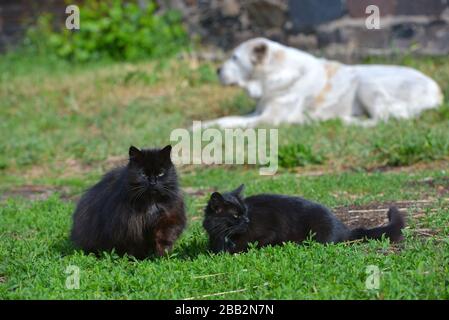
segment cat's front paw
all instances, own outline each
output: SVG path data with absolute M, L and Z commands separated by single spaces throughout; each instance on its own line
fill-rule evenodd
M 225 251 L 229 251 L 233 250 L 236 246 L 236 245 L 230 238 L 226 237 L 224 239 L 224 249 Z
M 157 256 L 162 257 L 164 256 L 171 251 L 173 244 L 171 243 L 167 243 L 163 242 L 165 243 L 157 243 L 156 245 L 155 252 Z

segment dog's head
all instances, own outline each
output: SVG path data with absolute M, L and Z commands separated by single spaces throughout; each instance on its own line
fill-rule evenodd
M 256 71 L 262 71 L 263 67 L 267 65 L 270 59 L 270 47 L 273 43 L 271 41 L 263 38 L 257 38 L 246 41 L 233 50 L 231 57 L 227 60 L 224 63 L 217 71 L 221 83 L 225 85 L 236 85 L 247 88 L 250 81 L 252 86 L 259 80 L 259 76 Z

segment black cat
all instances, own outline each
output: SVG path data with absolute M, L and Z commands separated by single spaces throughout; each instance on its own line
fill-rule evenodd
M 87 191 L 81 198 L 73 215 L 73 225 L 71 233 L 71 239 L 76 247 L 80 248 L 87 252 L 109 251 L 115 249 L 118 254 L 122 255 L 126 253 L 140 259 L 147 257 L 151 253 L 161 256 L 170 249 L 185 227 L 186 219 L 183 198 L 178 186 L 178 181 L 176 171 L 170 157 L 171 145 L 161 149 L 148 149 L 140 150 L 132 146 L 129 150 L 129 161 L 127 165 L 110 171 L 96 184 Z
M 262 194 L 243 198 L 242 193 L 244 185 L 240 185 L 236 190 L 222 194 L 215 192 L 211 195 L 210 199 L 205 209 L 205 217 L 203 225 L 209 236 L 210 249 L 214 252 L 226 251 L 233 253 L 245 251 L 250 243 L 256 242 L 259 247 L 270 245 L 277 245 L 289 241 L 299 243 L 312 236 L 315 241 L 322 243 L 333 243 L 364 238 L 373 239 L 379 239 L 384 235 L 394 242 L 402 240 L 402 230 L 406 224 L 404 218 L 394 206 L 388 210 L 389 225 L 370 229 L 360 228 L 351 230 L 335 217 L 331 211 L 322 205 L 297 197 L 282 195 Z

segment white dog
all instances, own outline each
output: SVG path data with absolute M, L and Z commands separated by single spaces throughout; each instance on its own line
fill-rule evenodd
M 256 38 L 244 42 L 235 49 L 231 57 L 217 71 L 223 85 L 237 85 L 245 89 L 251 97 L 257 99 L 257 106 L 255 112 L 247 116 L 230 116 L 206 122 L 205 126 L 218 126 L 223 128 L 238 127 L 253 127 L 263 123 L 274 125 L 285 123 L 304 123 L 311 120 L 323 120 L 338 118 L 350 124 L 370 125 L 393 118 L 410 118 L 418 115 L 421 111 L 439 106 L 442 102 L 443 96 L 439 87 L 435 81 L 416 70 L 407 67 L 380 65 L 347 65 L 315 57 L 305 52 L 262 38 Z

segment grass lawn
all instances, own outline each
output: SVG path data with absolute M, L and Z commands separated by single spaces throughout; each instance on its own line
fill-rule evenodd
M 261 176 L 256 166 L 186 166 L 178 168 L 186 200 L 190 224 L 170 255 L 160 259 L 139 261 L 107 252 L 99 258 L 74 250 L 68 239 L 73 209 L 82 191 L 96 181 L 108 169 L 123 162 L 130 144 L 142 147 L 161 146 L 169 143 L 170 132 L 176 128 L 189 127 L 193 120 L 210 119 L 225 115 L 247 113 L 255 104 L 239 89 L 221 87 L 215 78 L 214 65 L 193 60 L 128 63 L 99 63 L 82 66 L 18 56 L 3 56 L 0 64 L 0 299 L 179 299 L 192 298 L 221 299 L 449 299 L 449 100 L 438 110 L 427 112 L 417 119 L 408 121 L 391 121 L 373 128 L 344 127 L 338 120 L 302 126 L 283 126 L 279 128 L 280 158 L 282 167 L 275 176 Z M 280 247 L 267 247 L 236 255 L 207 253 L 206 234 L 201 227 L 203 207 L 212 191 L 233 188 L 244 181 L 247 195 L 266 192 L 300 195 L 327 205 L 350 226 L 373 226 L 383 223 L 388 205 L 395 204 L 408 215 L 406 241 L 392 246 L 387 240 L 333 245 L 322 245 L 311 242 L 301 246 L 290 244 Z M 449 59 L 443 58 L 402 58 L 394 62 L 413 66 L 434 77 L 449 97 Z M 380 272 L 379 289 L 366 289 L 367 266 L 376 266 Z M 80 289 L 66 289 L 69 266 L 78 266 L 80 273 Z

